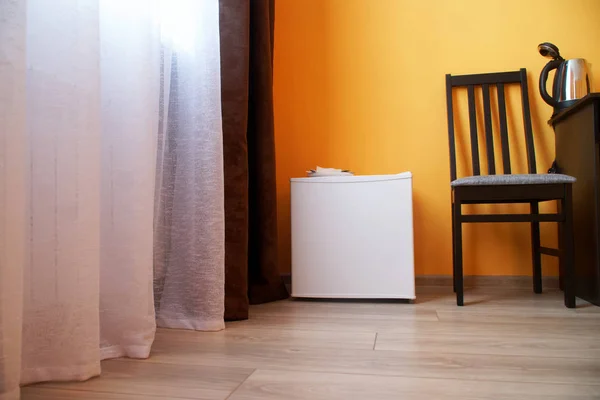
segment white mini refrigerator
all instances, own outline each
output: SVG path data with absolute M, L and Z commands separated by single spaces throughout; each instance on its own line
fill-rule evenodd
M 415 299 L 412 188 L 412 173 L 406 172 L 394 175 L 362 176 L 334 176 L 291 179 L 292 265 L 292 296 L 299 298 L 330 298 Z

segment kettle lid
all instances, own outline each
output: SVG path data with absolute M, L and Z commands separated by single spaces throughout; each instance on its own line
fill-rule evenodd
M 558 47 L 553 44 L 548 42 L 545 42 L 538 45 L 538 50 L 540 54 L 544 57 L 545 57 L 553 59 L 563 59 L 560 55 Z

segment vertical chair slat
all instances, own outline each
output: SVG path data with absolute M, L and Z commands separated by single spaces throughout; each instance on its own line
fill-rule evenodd
M 480 175 L 480 169 L 479 152 L 478 145 L 477 122 L 475 103 L 474 85 L 468 85 L 468 99 L 469 117 L 470 127 L 471 147 L 472 159 L 473 175 Z
M 486 147 L 488 167 L 488 173 L 493 176 L 496 173 L 495 166 L 494 145 L 493 143 L 492 120 L 491 113 L 490 92 L 488 83 L 481 86 L 482 87 L 484 106 L 484 120 L 486 143 Z
M 456 164 L 456 152 L 455 147 L 454 124 L 453 112 L 452 95 L 452 90 L 451 75 L 447 73 L 446 78 L 446 92 L 447 110 L 448 132 L 449 141 L 450 159 L 450 167 L 451 181 L 455 181 L 457 177 Z
M 506 108 L 505 97 L 504 84 L 500 83 L 495 86 L 497 86 L 498 103 L 499 111 L 500 132 L 503 163 L 503 168 L 504 174 L 511 174 L 511 166 L 510 159 L 509 142 L 507 126 L 507 121 Z
M 526 68 L 520 69 L 521 85 L 522 110 L 524 122 L 525 136 L 526 140 L 527 154 L 529 173 L 534 174 L 536 173 L 536 162 L 533 136 L 528 94 L 528 85 L 527 83 Z

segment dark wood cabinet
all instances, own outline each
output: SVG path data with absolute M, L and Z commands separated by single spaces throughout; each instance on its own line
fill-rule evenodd
M 552 118 L 549 122 L 553 127 L 556 135 L 556 163 L 559 172 L 573 176 L 578 180 L 573 185 L 573 205 L 575 253 L 576 296 L 600 306 L 600 93 L 594 93 L 586 96 L 573 106 L 561 112 Z

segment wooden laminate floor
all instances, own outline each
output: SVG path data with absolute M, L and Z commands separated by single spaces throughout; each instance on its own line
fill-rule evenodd
M 577 310 L 568 310 L 563 305 L 561 293 L 553 289 L 538 296 L 526 290 L 480 288 L 466 292 L 466 307 L 458 308 L 450 288 L 420 288 L 416 303 L 332 301 L 285 301 L 252 307 L 249 321 L 228 323 L 226 331 L 211 333 L 159 329 L 150 359 L 140 361 L 123 359 L 104 361 L 102 377 L 79 383 L 48 383 L 22 388 L 22 397 L 27 400 L 90 399 L 104 400 L 209 399 L 251 400 L 294 399 L 359 399 L 372 400 L 395 399 L 514 399 L 567 400 L 600 399 L 600 308 L 579 301 Z

